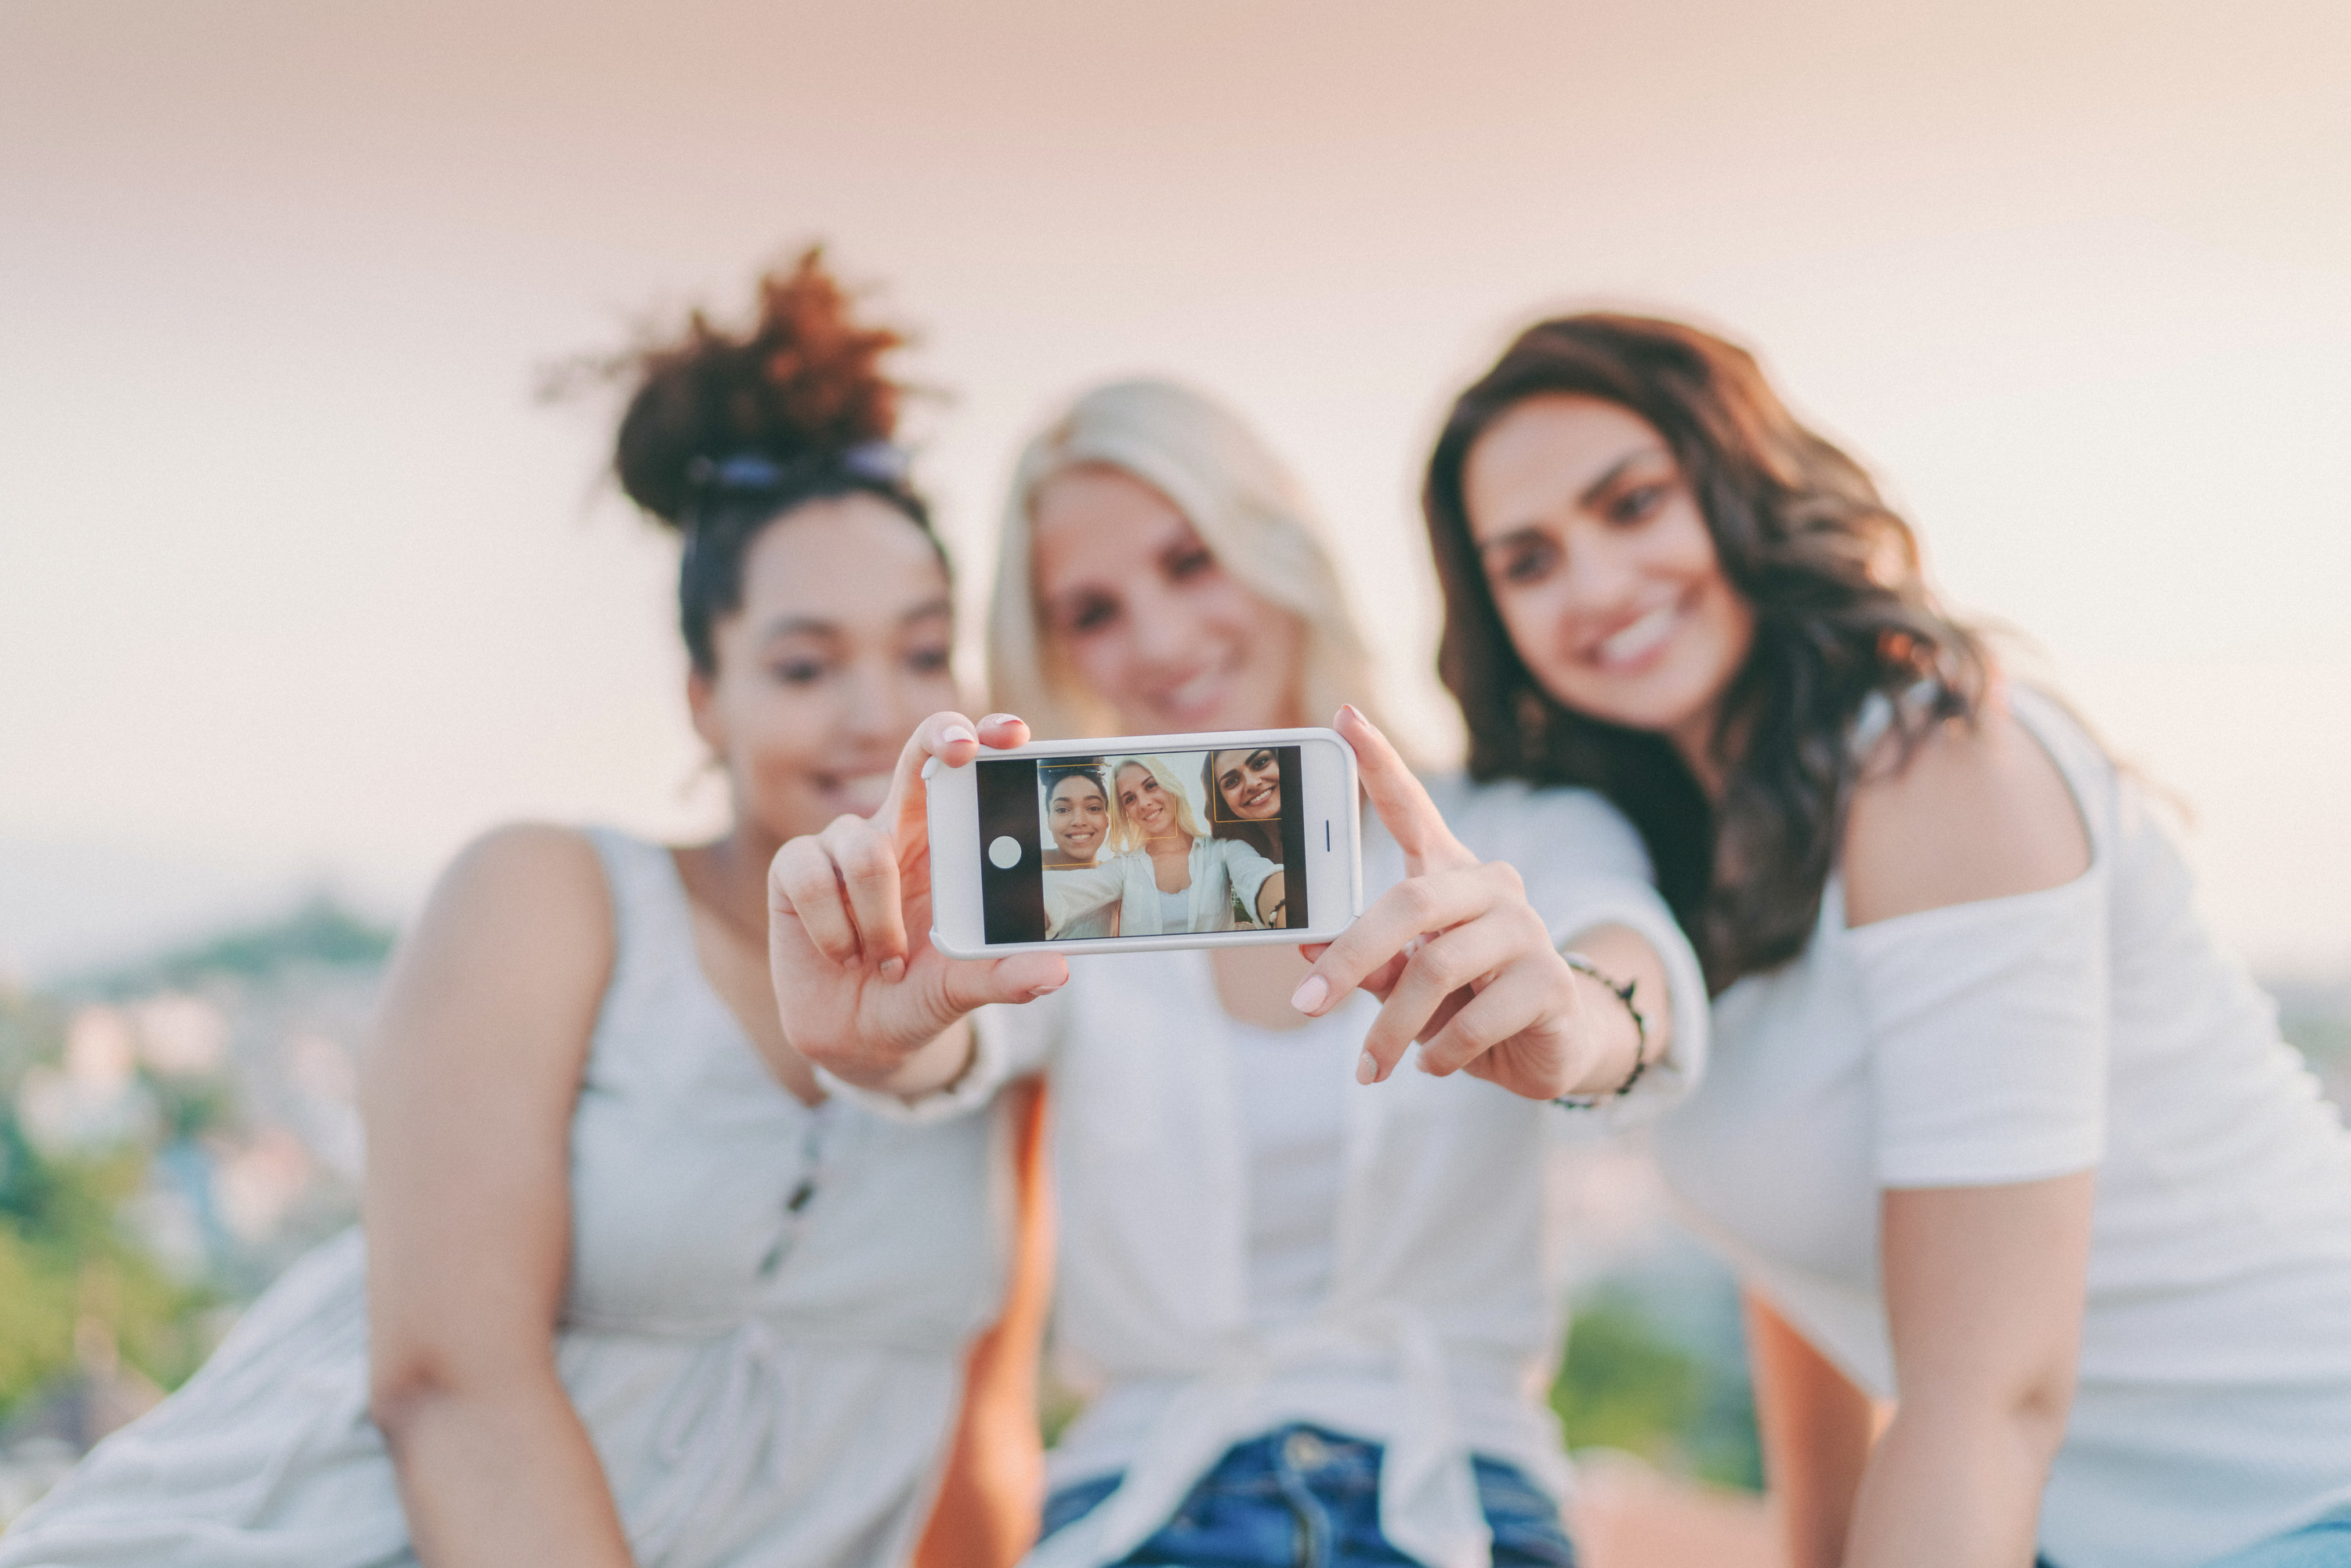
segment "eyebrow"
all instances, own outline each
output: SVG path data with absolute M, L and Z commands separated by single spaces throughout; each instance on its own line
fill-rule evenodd
M 1663 456 L 1670 459 L 1670 454 L 1661 445 L 1646 445 L 1626 454 L 1583 488 L 1574 499 L 1577 508 L 1590 508 L 1636 464 L 1647 458 Z M 1541 523 L 1527 523 L 1477 545 L 1476 551 L 1481 556 L 1489 550 L 1513 543 L 1540 529 Z
M 770 622 L 762 630 L 761 640 L 768 641 L 797 635 L 838 636 L 842 631 L 839 624 L 818 616 L 796 615 L 783 617 Z M 952 613 L 952 601 L 943 595 L 909 610 L 898 618 L 898 624 L 903 627 Z
M 762 632 L 762 641 L 770 641 L 793 635 L 839 635 L 840 629 L 836 623 L 811 616 L 789 616 L 771 622 Z

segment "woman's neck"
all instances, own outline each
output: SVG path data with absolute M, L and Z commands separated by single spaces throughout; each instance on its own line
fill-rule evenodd
M 720 918 L 738 934 L 755 937 L 758 946 L 765 946 L 767 920 L 766 873 L 781 842 L 738 820 L 725 835 L 696 851 L 704 865 L 699 892 Z

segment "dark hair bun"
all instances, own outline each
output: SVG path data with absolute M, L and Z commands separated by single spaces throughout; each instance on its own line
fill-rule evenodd
M 707 464 L 750 453 L 784 464 L 889 438 L 894 430 L 902 388 L 878 368 L 883 358 L 906 341 L 898 330 L 858 323 L 848 293 L 824 266 L 821 246 L 812 246 L 788 270 L 771 271 L 759 280 L 757 324 L 747 335 L 730 335 L 695 310 L 681 340 L 643 349 L 626 361 L 642 379 L 619 428 L 614 466 L 625 492 L 644 510 L 675 526 Z

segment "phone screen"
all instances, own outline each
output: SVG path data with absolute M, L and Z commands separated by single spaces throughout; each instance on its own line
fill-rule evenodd
M 1308 927 L 1301 747 L 1270 745 L 1236 749 L 1163 751 L 1141 755 L 1086 754 L 979 761 L 976 764 L 984 930 L 990 945 Z

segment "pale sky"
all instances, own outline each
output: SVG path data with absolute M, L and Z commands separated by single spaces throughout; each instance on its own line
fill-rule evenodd
M 1938 581 L 1959 607 L 2018 626 L 2112 744 L 2195 808 L 2191 848 L 2222 931 L 2262 964 L 2351 966 L 2351 8 L 1991 0 L 1937 17 L 1884 4 L 1038 4 L 326 5 L 13 0 L 0 11 L 0 969 L 44 967 L 322 878 L 397 915 L 468 834 L 521 814 L 689 833 L 716 810 L 683 716 L 671 550 L 600 481 L 613 407 L 533 403 L 537 368 L 702 302 L 735 313 L 757 268 L 815 236 L 924 340 L 904 369 L 956 394 L 919 418 L 920 461 L 977 610 L 1011 451 L 1055 399 L 1109 373 L 1175 372 L 1238 403 L 1293 463 L 1350 546 L 1344 565 L 1408 712 L 1441 740 L 1447 706 L 1426 672 L 1435 626 L 1413 485 L 1446 397 L 1538 311 L 1600 300 L 1689 315 L 1756 346 L 1797 406 L 1870 463 L 1923 532 Z

